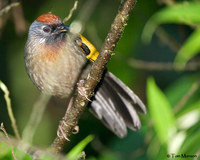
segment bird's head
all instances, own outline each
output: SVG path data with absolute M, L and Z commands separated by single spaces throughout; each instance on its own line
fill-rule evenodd
M 57 42 L 64 40 L 65 38 L 66 33 L 69 31 L 69 28 L 63 24 L 62 20 L 57 16 L 53 14 L 49 13 L 47 13 L 38 17 L 31 25 L 29 29 L 29 40 L 34 40 L 34 41 L 48 45 L 49 44 L 54 44 Z

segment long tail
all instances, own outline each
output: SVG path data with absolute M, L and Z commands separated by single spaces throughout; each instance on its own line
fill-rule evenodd
M 140 129 L 141 125 L 140 120 L 138 114 L 138 112 L 145 114 L 146 112 L 146 108 L 145 106 L 136 94 L 130 89 L 121 81 L 111 73 L 110 72 L 106 72 L 99 87 L 96 92 L 93 100 L 90 107 L 90 111 L 99 119 L 105 124 L 105 126 L 115 133 L 118 136 L 122 138 L 122 137 L 126 136 L 127 132 L 127 127 L 128 127 L 133 130 L 137 130 Z

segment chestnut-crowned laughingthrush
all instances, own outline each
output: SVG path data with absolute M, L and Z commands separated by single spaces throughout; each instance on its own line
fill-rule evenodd
M 68 97 L 72 95 L 75 87 L 79 81 L 79 80 L 84 79 L 88 76 L 92 62 L 96 60 L 98 53 L 96 49 L 86 38 L 79 34 L 73 33 L 70 28 L 64 25 L 59 16 L 49 13 L 40 16 L 32 23 L 29 30 L 28 39 L 25 46 L 24 59 L 27 72 L 29 76 L 38 89 L 45 93 L 55 96 L 64 97 Z M 138 130 L 141 125 L 138 113 L 146 113 L 146 107 L 134 92 L 131 90 L 122 82 L 111 73 L 105 70 L 105 73 L 95 92 L 95 94 L 89 107 L 90 111 L 106 125 L 111 130 L 119 137 L 123 137 L 127 134 L 127 130 L 126 126 L 133 130 Z

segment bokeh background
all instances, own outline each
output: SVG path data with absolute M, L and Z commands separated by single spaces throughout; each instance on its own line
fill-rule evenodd
M 91 134 L 95 137 L 84 149 L 88 159 L 105 160 L 125 160 L 167 159 L 167 155 L 169 156 L 185 154 L 188 155 L 198 156 L 200 152 L 200 99 L 199 60 L 200 41 L 198 27 L 200 23 L 200 5 L 198 0 L 194 1 L 153 0 L 139 0 L 136 5 L 130 17 L 121 39 L 118 44 L 108 65 L 108 69 L 118 77 L 134 91 L 143 101 L 147 106 L 148 113 L 145 115 L 140 115 L 142 123 L 142 127 L 139 131 L 135 132 L 129 130 L 127 137 L 120 139 L 117 137 L 106 128 L 86 109 L 79 122 L 80 131 L 77 135 L 72 135 L 63 152 L 66 153 L 87 136 Z M 49 12 L 59 15 L 62 19 L 67 16 L 74 3 L 74 0 L 60 0 L 56 1 L 52 0 L 28 0 L 24 1 L 20 1 L 20 5 L 12 9 L 0 16 L 0 79 L 9 89 L 13 111 L 21 134 L 31 115 L 33 106 L 38 100 L 40 93 L 30 80 L 25 71 L 23 56 L 24 47 L 27 37 L 28 29 L 30 25 L 39 15 Z M 112 22 L 117 12 L 121 0 L 79 0 L 78 6 L 70 20 L 66 22 L 66 26 L 76 22 L 81 22 L 82 26 L 82 34 L 89 40 L 100 50 Z M 33 141 L 34 146 L 46 147 L 50 146 L 56 135 L 57 126 L 66 109 L 67 101 L 52 98 L 48 104 L 39 126 L 35 134 Z M 14 136 L 7 110 L 3 92 L 0 89 L 0 122 L 3 122 L 8 133 L 11 137 Z M 0 8 L 2 8 L 16 1 L 12 0 L 0 0 Z M 153 33 L 151 38 L 148 43 L 144 42 L 149 40 L 145 36 L 151 33 L 152 26 L 158 26 Z M 170 9 L 174 6 L 180 9 Z M 150 19 L 153 15 L 158 15 L 153 18 Z M 5 155 L 1 156 L 5 160 Z M 151 23 L 155 25 L 147 25 Z M 142 40 L 142 32 L 144 36 Z M 185 10 L 180 7 L 186 8 Z

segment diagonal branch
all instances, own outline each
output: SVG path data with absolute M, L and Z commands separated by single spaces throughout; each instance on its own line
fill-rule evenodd
M 117 14 L 111 26 L 111 28 L 106 38 L 103 46 L 99 56 L 98 58 L 94 63 L 91 70 L 90 75 L 83 85 L 86 89 L 87 92 L 86 95 L 89 99 L 93 96 L 93 92 L 96 86 L 100 80 L 103 72 L 106 66 L 117 43 L 121 37 L 121 36 L 126 25 L 130 14 L 136 2 L 136 0 L 123 0 L 121 4 Z M 77 96 L 75 98 L 74 103 L 70 110 L 70 112 L 67 112 L 65 122 L 63 122 L 67 125 L 63 125 L 63 130 L 65 133 L 67 138 L 68 137 L 72 134 L 74 128 L 77 124 L 79 119 L 85 108 L 88 103 L 88 99 L 78 93 L 77 92 Z M 61 152 L 66 142 L 66 140 L 63 136 L 59 137 L 57 136 L 54 141 L 52 145 L 52 151 L 56 153 Z

